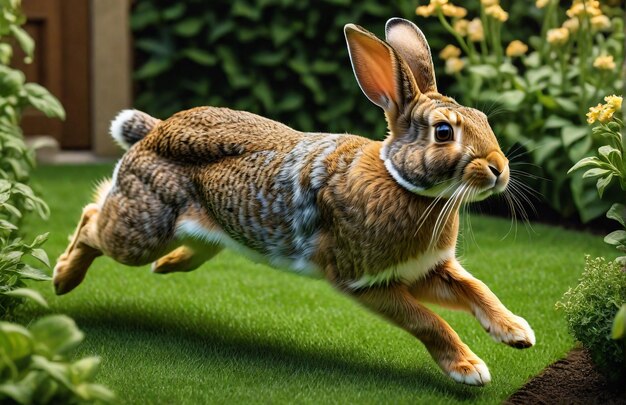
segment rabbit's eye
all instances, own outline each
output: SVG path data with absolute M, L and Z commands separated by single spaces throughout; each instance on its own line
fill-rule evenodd
M 436 125 L 434 130 L 435 138 L 436 142 L 445 142 L 452 141 L 454 133 L 453 128 L 447 123 L 441 123 Z

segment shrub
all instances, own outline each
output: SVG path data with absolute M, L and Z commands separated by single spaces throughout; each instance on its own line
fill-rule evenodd
M 599 101 L 601 95 L 613 93 L 623 85 L 619 70 L 623 58 L 623 13 L 620 8 L 601 5 L 596 0 L 575 0 L 566 12 L 561 9 L 557 0 L 540 0 L 536 2 L 537 8 L 520 1 L 529 13 L 542 14 L 541 36 L 521 37 L 507 43 L 502 40 L 512 22 L 497 0 L 481 0 L 481 9 L 475 18 L 462 16 L 447 1 L 433 0 L 430 5 L 418 8 L 418 15 L 437 17 L 442 25 L 454 36 L 457 47 L 449 48 L 445 56 L 447 73 L 456 77 L 455 92 L 464 103 L 488 106 L 495 111 L 509 111 L 515 114 L 494 114 L 489 118 L 495 131 L 505 148 L 517 145 L 517 153 L 513 158 L 525 155 L 532 178 L 526 178 L 532 188 L 540 191 L 551 206 L 565 217 L 577 214 L 584 223 L 601 215 L 608 209 L 607 203 L 597 202 L 593 182 L 583 181 L 581 176 L 566 177 L 567 168 L 599 146 L 584 122 L 584 115 L 588 106 Z
M 305 131 L 355 132 L 370 137 L 383 137 L 386 133 L 386 127 L 380 111 L 363 96 L 354 79 L 343 36 L 343 26 L 349 22 L 355 22 L 382 35 L 385 21 L 392 16 L 409 18 L 414 14 L 415 0 L 398 0 L 387 2 L 372 0 L 353 2 L 346 0 L 305 1 L 299 0 L 268 0 L 255 2 L 250 0 L 212 1 L 209 6 L 201 0 L 174 3 L 163 0 L 136 0 L 132 15 L 131 24 L 135 41 L 137 67 L 134 75 L 137 97 L 135 103 L 137 107 L 157 116 L 166 117 L 179 110 L 200 105 L 226 106 L 258 113 Z M 441 28 L 433 27 L 431 44 L 436 46 Z
M 602 372 L 612 381 L 623 381 L 626 377 L 626 360 L 623 342 L 611 339 L 611 332 L 613 321 L 619 309 L 626 300 L 626 274 L 617 262 L 608 262 L 602 258 L 591 259 L 587 256 L 585 268 L 578 285 L 565 293 L 561 302 L 557 303 L 557 307 L 564 311 L 569 330 L 582 345 L 590 351 L 592 358 L 598 369 Z

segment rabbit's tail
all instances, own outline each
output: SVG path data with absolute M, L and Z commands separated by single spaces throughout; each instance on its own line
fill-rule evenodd
M 121 147 L 126 150 L 134 144 L 144 138 L 161 120 L 158 119 L 138 110 L 127 109 L 121 111 L 111 123 L 110 128 L 110 134 Z

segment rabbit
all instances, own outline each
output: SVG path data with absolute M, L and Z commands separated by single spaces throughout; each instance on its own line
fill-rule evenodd
M 98 185 L 93 202 L 85 207 L 71 242 L 54 267 L 53 283 L 57 294 L 65 294 L 80 284 L 93 260 L 104 254 L 123 264 L 137 266 L 151 263 L 155 274 L 192 271 L 227 247 L 271 266 L 325 279 L 335 288 L 420 339 L 440 368 L 456 382 L 481 386 L 491 381 L 489 369 L 441 317 L 423 305 L 433 303 L 470 312 L 495 340 L 520 349 L 535 345 L 535 334 L 527 322 L 507 309 L 487 286 L 464 269 L 455 256 L 460 204 L 483 199 L 506 189 L 509 178 L 509 165 L 483 112 L 463 106 L 438 92 L 431 53 L 425 35 L 410 21 L 394 17 L 385 24 L 385 42 L 358 25 L 346 24 L 344 31 L 352 67 L 358 83 L 365 96 L 384 111 L 390 132 L 382 142 L 346 134 L 304 133 L 252 113 L 216 107 L 201 107 L 179 112 L 163 122 L 137 110 L 123 110 L 111 124 L 112 137 L 127 150 L 114 169 L 112 178 Z

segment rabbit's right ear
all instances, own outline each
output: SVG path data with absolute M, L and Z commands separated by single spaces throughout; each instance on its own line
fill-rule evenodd
M 406 64 L 390 46 L 363 28 L 353 24 L 347 24 L 344 28 L 350 58 L 357 81 L 362 90 L 369 99 L 388 113 L 399 113 L 401 109 L 420 94 L 414 78 Z

